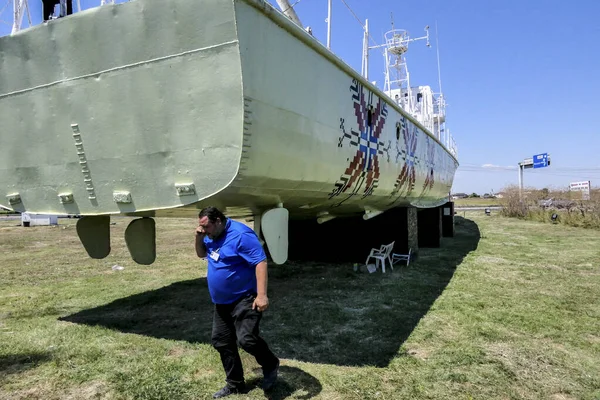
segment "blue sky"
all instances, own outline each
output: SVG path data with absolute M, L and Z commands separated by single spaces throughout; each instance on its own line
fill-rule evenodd
M 368 17 L 371 34 L 376 41 L 382 42 L 383 33 L 390 28 L 391 12 L 396 28 L 406 29 L 414 36 L 422 36 L 424 26 L 431 25 L 432 47 L 428 49 L 422 41 L 411 44 L 407 56 L 412 85 L 428 84 L 437 89 L 437 69 L 435 43 L 435 26 L 437 21 L 441 65 L 442 87 L 448 102 L 447 123 L 458 144 L 460 166 L 455 178 L 453 192 L 497 192 L 507 185 L 518 183 L 517 163 L 535 154 L 549 152 L 552 161 L 550 167 L 524 171 L 525 186 L 563 188 L 573 181 L 590 180 L 600 185 L 600 125 L 594 116 L 600 115 L 600 54 L 597 50 L 600 42 L 600 1 L 582 0 L 571 2 L 552 0 L 539 1 L 508 0 L 498 1 L 476 0 L 345 0 L 362 22 Z M 332 50 L 353 67 L 360 71 L 361 59 L 362 28 L 341 0 L 333 0 Z M 294 6 L 303 24 L 312 26 L 313 33 L 321 42 L 326 43 L 327 0 L 302 0 Z M 371 50 L 370 80 L 377 80 L 379 87 L 383 86 L 383 58 L 377 50 Z
M 524 171 L 525 186 L 563 188 L 573 181 L 591 180 L 593 187 L 600 183 L 600 126 L 595 116 L 600 115 L 599 45 L 600 41 L 600 1 L 580 0 L 569 2 L 554 0 L 535 1 L 511 0 L 496 1 L 478 0 L 344 0 L 362 22 L 368 17 L 372 37 L 381 44 L 384 31 L 389 30 L 392 12 L 396 28 L 407 29 L 412 36 L 422 36 L 424 26 L 430 25 L 432 47 L 428 49 L 423 42 L 412 43 L 407 56 L 412 85 L 430 84 L 437 91 L 437 70 L 434 26 L 438 25 L 442 84 L 448 104 L 447 123 L 458 144 L 460 166 L 455 178 L 453 192 L 499 192 L 504 186 L 518 183 L 517 162 L 539 153 L 550 152 L 552 163 L 551 167 Z M 333 0 L 333 15 L 332 50 L 352 67 L 360 72 L 361 60 L 362 28 L 342 0 Z M 327 0 L 290 0 L 303 23 L 312 28 L 314 36 L 324 44 L 326 39 Z M 383 58 L 378 50 L 371 50 L 370 78 L 383 87 Z M 41 1 L 31 0 L 33 23 L 39 21 Z M 99 0 L 81 0 L 83 9 L 98 4 Z M 9 34 L 10 26 L 0 22 L 0 35 Z M 0 17 L 4 22 L 11 18 L 8 8 Z M 0 0 L 1 11 L 7 0 Z

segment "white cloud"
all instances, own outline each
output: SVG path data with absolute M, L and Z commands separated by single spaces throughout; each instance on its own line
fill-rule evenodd
M 496 169 L 513 170 L 517 169 L 517 166 L 503 166 L 492 164 L 484 164 L 480 167 L 490 169 Z

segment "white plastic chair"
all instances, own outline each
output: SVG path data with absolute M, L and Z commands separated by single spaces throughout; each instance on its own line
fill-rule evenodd
M 411 249 L 409 248 L 408 254 L 404 254 L 394 253 L 391 255 L 392 260 L 392 264 L 394 264 L 400 261 L 406 261 L 406 265 L 408 266 L 410 261 L 411 253 Z
M 393 271 L 393 264 L 391 256 L 392 252 L 395 242 L 393 242 L 387 245 L 382 245 L 380 249 L 372 248 L 369 255 L 366 260 L 365 264 L 368 266 L 368 263 L 371 258 L 375 258 L 376 264 L 377 269 L 381 260 L 382 268 L 382 273 L 385 273 L 386 260 L 388 260 Z

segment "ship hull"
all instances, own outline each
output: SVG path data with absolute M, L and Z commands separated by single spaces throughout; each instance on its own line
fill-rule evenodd
M 377 89 L 298 27 L 261 0 L 206 0 L 202 2 L 141 0 L 115 6 L 106 6 L 0 39 L 2 77 L 0 81 L 0 137 L 3 156 L 0 165 L 0 193 L 12 209 L 36 213 L 96 215 L 109 214 L 180 216 L 192 214 L 209 203 L 223 208 L 230 216 L 250 216 L 278 206 L 288 209 L 290 218 L 310 218 L 325 213 L 342 216 L 403 206 L 434 207 L 446 202 L 458 163 L 442 144 Z

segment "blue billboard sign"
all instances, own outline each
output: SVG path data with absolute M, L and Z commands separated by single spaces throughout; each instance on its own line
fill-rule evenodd
M 546 153 L 541 153 L 543 154 L 538 154 L 533 156 L 533 168 L 538 168 L 547 167 L 548 165 L 548 154 Z

